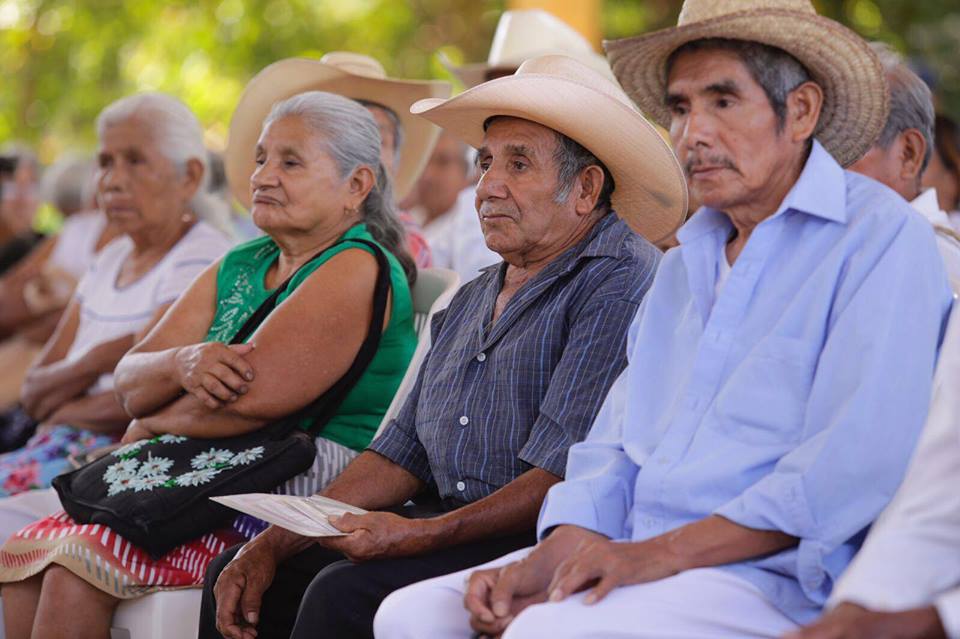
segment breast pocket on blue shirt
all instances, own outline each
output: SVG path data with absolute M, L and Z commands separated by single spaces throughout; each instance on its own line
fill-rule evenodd
M 808 341 L 791 337 L 768 336 L 749 352 L 726 380 L 717 395 L 713 408 L 717 428 L 723 433 L 743 442 L 769 445 L 797 443 L 802 438 L 804 417 L 818 354 Z

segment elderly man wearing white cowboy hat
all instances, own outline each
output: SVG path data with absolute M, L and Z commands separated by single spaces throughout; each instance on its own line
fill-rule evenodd
M 437 199 L 444 196 L 441 182 L 446 175 L 456 179 L 457 175 L 443 174 L 440 166 L 450 166 L 450 156 L 455 156 L 466 145 L 449 134 L 441 137 L 426 169 L 414 192 L 415 201 L 410 203 L 422 213 L 424 234 L 429 241 L 435 265 L 457 271 L 463 282 L 473 280 L 482 268 L 496 261 L 498 256 L 486 246 L 474 205 L 476 186 L 461 181 L 459 194 L 449 193 L 445 201 Z M 504 11 L 500 18 L 486 62 L 455 66 L 440 52 L 440 61 L 468 88 L 493 78 L 513 74 L 525 60 L 545 55 L 560 54 L 576 59 L 613 80 L 608 63 L 579 32 L 553 15 L 541 9 Z M 443 208 L 431 210 L 431 206 L 443 202 Z
M 401 589 L 383 603 L 377 619 L 378 637 L 470 637 L 470 630 L 507 639 L 587 637 L 686 638 L 699 637 L 777 637 L 815 618 L 871 522 L 893 496 L 925 419 L 937 347 L 952 297 L 930 226 L 888 189 L 842 168 L 869 148 L 886 120 L 887 98 L 881 65 L 866 43 L 842 26 L 818 16 L 807 0 L 686 0 L 678 27 L 608 44 L 613 71 L 638 105 L 667 128 L 694 195 L 704 206 L 679 230 L 680 247 L 668 252 L 628 335 L 628 367 L 614 385 L 586 440 L 570 448 L 565 481 L 551 487 L 538 520 L 539 543 L 480 568 Z M 604 129 L 609 121 L 584 104 L 583 118 Z M 416 608 L 419 619 L 401 614 Z
M 431 326 L 432 347 L 420 369 L 418 378 L 395 421 L 323 491 L 328 496 L 374 512 L 332 520 L 345 536 L 316 541 L 273 527 L 249 543 L 216 559 L 207 574 L 200 637 L 259 637 L 368 637 L 373 635 L 373 617 L 383 598 L 399 587 L 482 563 L 533 543 L 536 517 L 546 491 L 562 479 L 569 447 L 584 438 L 607 392 L 626 365 L 626 332 L 653 278 L 661 253 L 650 243 L 674 231 L 687 207 L 681 167 L 666 144 L 615 83 L 570 58 L 550 56 L 526 62 L 514 76 L 489 82 L 448 101 L 436 98 L 415 103 L 414 110 L 477 148 L 481 176 L 475 199 L 487 244 L 504 258 L 461 289 Z M 585 110 L 605 124 L 598 128 L 582 117 Z
M 402 200 L 413 187 L 430 156 L 439 131 L 436 127 L 409 114 L 409 107 L 418 100 L 433 97 L 447 97 L 452 89 L 447 82 L 398 79 L 389 78 L 378 61 L 367 55 L 340 51 L 327 53 L 318 60 L 303 58 L 289 58 L 268 65 L 250 81 L 241 97 L 231 122 L 228 146 L 225 156 L 225 171 L 234 195 L 240 203 L 250 208 L 249 177 L 254 172 L 254 154 L 250 151 L 255 147 L 261 124 L 275 103 L 306 91 L 319 90 L 338 94 L 355 100 L 367 107 L 379 126 L 381 134 L 381 161 L 392 179 L 396 201 Z M 425 267 L 430 265 L 429 249 L 414 222 L 401 212 L 400 216 L 408 235 L 408 247 L 418 266 Z

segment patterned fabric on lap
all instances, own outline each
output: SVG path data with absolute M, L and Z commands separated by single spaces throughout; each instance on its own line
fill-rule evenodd
M 70 469 L 67 457 L 117 442 L 116 436 L 93 432 L 64 425 L 33 435 L 23 448 L 0 455 L 0 497 L 5 497 L 32 490 L 50 487 L 53 478 Z
M 65 513 L 61 512 L 27 526 L 10 539 L 0 550 L 0 583 L 19 581 L 40 573 L 52 564 L 59 564 L 102 591 L 121 599 L 135 598 L 154 591 L 202 585 L 207 565 L 222 551 L 244 540 L 237 532 L 227 529 L 216 531 L 175 549 L 159 560 L 153 560 L 146 553 L 117 535 L 111 529 L 98 525 L 78 525 Z

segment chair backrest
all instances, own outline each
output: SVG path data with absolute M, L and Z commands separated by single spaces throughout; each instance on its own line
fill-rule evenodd
M 429 268 L 418 270 L 417 280 L 411 292 L 414 310 L 414 322 L 418 337 L 418 344 L 409 364 L 407 370 L 379 427 L 375 437 L 381 434 L 387 423 L 396 416 L 415 382 L 421 364 L 431 346 L 430 325 L 433 315 L 446 307 L 459 287 L 460 279 L 457 273 L 448 269 Z

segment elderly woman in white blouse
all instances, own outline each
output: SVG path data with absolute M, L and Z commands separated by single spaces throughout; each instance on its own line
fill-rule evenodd
M 139 94 L 116 101 L 105 109 L 96 121 L 99 139 L 97 183 L 98 201 L 121 235 L 102 250 L 79 285 L 60 322 L 25 381 L 21 393 L 22 408 L 41 425 L 25 447 L 0 456 L 0 497 L 49 486 L 52 478 L 67 469 L 67 456 L 118 441 L 130 420 L 113 393 L 112 373 L 121 356 L 160 319 L 164 312 L 204 268 L 218 259 L 232 244 L 226 234 L 200 217 L 206 215 L 223 219 L 227 212 L 212 207 L 205 189 L 207 155 L 202 141 L 202 130 L 194 114 L 178 100 L 164 94 Z

